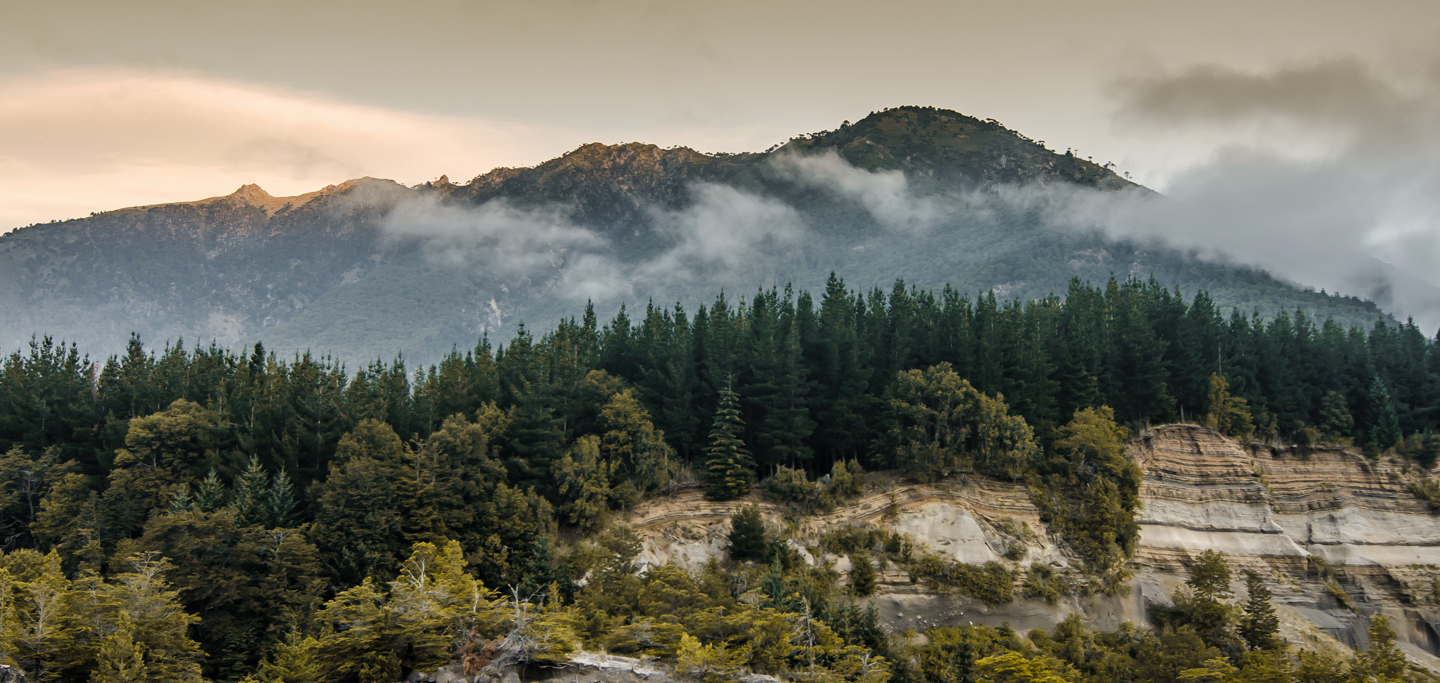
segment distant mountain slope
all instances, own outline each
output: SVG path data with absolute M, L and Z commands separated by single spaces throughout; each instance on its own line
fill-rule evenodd
M 497 169 L 461 185 L 442 180 L 410 188 L 386 180 L 357 179 L 297 197 L 276 199 L 251 184 L 226 197 L 105 212 L 82 219 L 29 226 L 0 237 L 0 342 L 13 349 L 38 333 L 71 340 L 98 356 L 118 351 L 132 330 L 153 344 L 174 339 L 234 346 L 260 340 L 282 354 L 308 348 L 337 354 L 352 364 L 401 352 L 414 361 L 428 362 L 455 345 L 470 346 L 481 333 L 503 341 L 521 320 L 543 329 L 593 298 L 600 313 L 651 300 L 695 306 L 724 289 L 732 294 L 786 283 L 817 290 L 832 269 L 856 287 L 888 287 L 898 278 L 925 289 L 951 283 L 962 292 L 1029 298 L 1064 291 L 1069 278 L 1153 277 L 1188 294 L 1205 287 L 1224 306 L 1269 313 L 1301 306 L 1312 314 L 1363 326 L 1386 316 L 1369 302 L 1305 291 L 1252 269 L 1217 264 L 1165 247 L 1110 239 L 1092 230 L 1068 228 L 1047 211 L 1061 191 L 1148 193 L 1095 163 L 1054 152 L 996 123 L 932 108 L 904 107 L 879 112 L 834 131 L 798 137 L 769 152 L 721 155 L 642 144 L 588 145 L 532 168 Z

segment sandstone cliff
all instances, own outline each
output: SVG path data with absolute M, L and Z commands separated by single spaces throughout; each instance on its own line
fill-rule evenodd
M 882 571 L 875 603 L 886 623 L 897 629 L 974 623 L 1023 629 L 1052 626 L 1070 612 L 1080 612 L 1095 628 L 1110 629 L 1125 620 L 1145 622 L 1150 606 L 1168 603 L 1194 557 L 1204 550 L 1224 551 L 1235 571 L 1237 594 L 1243 594 L 1243 571 L 1257 571 L 1271 587 L 1287 638 L 1305 648 L 1363 644 L 1366 617 L 1379 611 L 1389 615 L 1412 658 L 1432 666 L 1440 663 L 1440 606 L 1435 587 L 1440 571 L 1440 519 L 1408 491 L 1400 464 L 1370 461 L 1352 449 L 1320 448 L 1308 452 L 1238 444 L 1211 430 L 1193 425 L 1167 425 L 1153 428 L 1130 443 L 1127 451 L 1143 468 L 1140 548 L 1131 561 L 1133 580 L 1119 595 L 1067 596 L 1055 601 L 1018 599 L 993 607 L 963 596 L 937 594 L 895 566 Z M 849 559 L 819 552 L 819 541 L 829 531 L 846 526 L 876 526 L 904 533 L 929 551 L 966 563 L 1005 562 L 1020 576 L 1031 564 L 1042 563 L 1065 575 L 1074 561 L 1056 538 L 1049 537 L 1023 484 L 966 476 L 930 485 L 903 484 L 884 474 L 871 474 L 865 496 L 824 516 L 805 516 L 759 498 L 721 503 L 706 501 L 699 490 L 686 490 L 642 505 L 630 519 L 645 540 L 639 563 L 653 565 L 672 561 L 693 570 L 723 552 L 730 515 L 742 505 L 758 504 L 773 527 L 789 531 L 790 543 L 809 562 L 828 562 L 844 572 Z

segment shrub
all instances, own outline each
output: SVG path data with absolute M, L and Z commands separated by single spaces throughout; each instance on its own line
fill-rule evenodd
M 815 497 L 815 484 L 809 481 L 803 469 L 791 468 L 781 465 L 773 476 L 766 479 L 762 485 L 763 495 L 768 499 L 781 502 L 809 504 Z
M 988 605 L 997 605 L 1011 602 L 1014 597 L 1014 574 L 1009 568 L 998 562 L 989 562 L 979 566 L 950 561 L 933 554 L 927 554 L 912 565 L 911 572 L 912 580 L 925 580 L 938 592 L 953 591 L 980 600 Z
M 877 572 L 875 566 L 865 554 L 856 554 L 851 556 L 852 568 L 850 574 L 850 586 L 853 593 L 858 596 L 869 596 L 875 592 L 877 581 Z
M 767 547 L 764 523 L 758 508 L 752 505 L 741 508 L 731 519 L 732 527 L 727 539 L 727 551 L 731 559 L 739 561 L 764 559 Z

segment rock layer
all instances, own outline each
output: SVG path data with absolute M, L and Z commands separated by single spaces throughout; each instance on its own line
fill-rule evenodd
M 1413 657 L 1433 666 L 1440 663 L 1426 654 L 1440 652 L 1440 596 L 1435 592 L 1440 571 L 1440 519 L 1407 488 L 1406 477 L 1421 475 L 1391 461 L 1371 462 L 1354 449 L 1245 447 L 1208 428 L 1192 425 L 1166 425 L 1150 429 L 1127 445 L 1128 454 L 1142 467 L 1141 542 L 1132 563 L 1134 581 L 1128 594 L 1048 603 L 1021 599 L 995 608 L 954 595 L 937 595 L 898 570 L 882 571 L 875 603 L 886 623 L 895 628 L 975 624 L 1045 627 L 1078 610 L 1096 628 L 1115 628 L 1122 620 L 1145 621 L 1149 605 L 1165 602 L 1184 581 L 1193 558 L 1207 549 L 1225 553 L 1234 569 L 1236 594 L 1242 594 L 1244 571 L 1256 571 L 1270 586 L 1291 638 L 1311 646 L 1318 631 L 1352 646 L 1363 644 L 1369 614 L 1387 613 Z M 782 505 L 756 500 L 710 502 L 694 489 L 642 505 L 631 520 L 644 538 L 641 565 L 673 561 L 693 571 L 724 551 L 730 516 L 742 505 L 757 504 L 773 528 L 789 530 L 793 545 L 808 562 L 829 562 L 844 572 L 849 560 L 820 553 L 815 547 L 826 532 L 848 525 L 880 526 L 907 534 L 924 549 L 968 564 L 1003 560 L 1020 574 L 1030 563 L 1043 562 L 1064 570 L 1074 560 L 1047 534 L 1024 484 L 966 476 L 930 485 L 903 484 L 883 475 L 871 474 L 865 496 L 824 516 L 804 516 Z M 1017 543 L 1026 550 L 1020 560 L 1003 559 Z

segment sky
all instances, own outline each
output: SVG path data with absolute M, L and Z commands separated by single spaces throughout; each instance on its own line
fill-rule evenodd
M 499 166 L 531 166 L 588 142 L 640 141 L 712 151 L 762 150 L 797 134 L 829 129 L 884 107 L 922 103 L 995 119 L 1057 150 L 1075 149 L 1195 208 L 1183 221 L 1131 220 L 1111 230 L 1166 239 L 1222 257 L 1252 261 L 1309 285 L 1357 288 L 1354 274 L 1327 278 L 1325 269 L 1353 249 L 1429 283 L 1440 263 L 1434 196 L 1440 196 L 1440 8 L 1433 0 L 1180 2 L 1161 0 L 954 2 L 522 0 L 312 1 L 217 3 L 197 0 L 7 2 L 0 19 L 0 230 L 109 209 L 222 195 L 252 181 L 280 197 L 367 175 L 416 184 L 445 174 L 459 182 Z M 1317 240 L 1336 248 L 1313 254 Z

